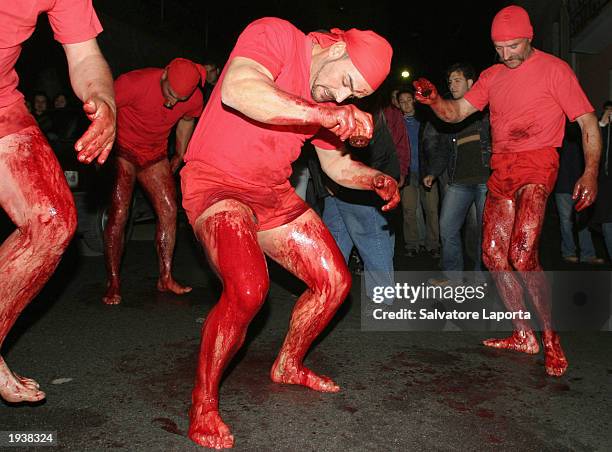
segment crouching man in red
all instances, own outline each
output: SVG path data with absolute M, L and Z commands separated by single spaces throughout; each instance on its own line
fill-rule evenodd
M 507 309 L 512 312 L 526 311 L 523 289 L 517 275 L 521 278 L 530 296 L 542 330 L 546 373 L 559 377 L 566 371 L 568 364 L 551 320 L 551 290 L 538 259 L 538 246 L 548 197 L 554 186 L 558 169 L 558 155 L 556 149 L 562 142 L 566 116 L 572 121 L 577 121 L 581 127 L 586 169 L 576 184 L 573 195 L 578 211 L 594 203 L 597 191 L 597 173 L 601 144 L 596 115 L 571 69 L 564 61 L 531 46 L 533 31 L 527 11 L 517 6 L 511 6 L 501 10 L 494 18 L 491 31 L 492 40 L 501 62 L 485 70 L 469 92 L 460 100 L 444 100 L 439 97 L 434 86 L 424 78 L 415 83 L 417 101 L 430 105 L 439 117 L 448 122 L 458 122 L 489 104 L 493 139 L 492 174 L 488 182 L 489 191 L 483 216 L 483 260 L 493 277 Z M 513 336 L 505 339 L 490 339 L 483 342 L 486 346 L 534 354 L 540 350 L 537 338 L 528 320 L 515 319 Z
M 340 387 L 330 379 L 304 367 L 303 360 L 309 347 L 329 322 L 349 291 L 351 278 L 341 253 L 322 221 L 295 193 L 288 181 L 292 163 L 298 156 L 305 140 L 311 138 L 324 170 L 333 180 L 347 187 L 376 191 L 387 203 L 384 210 L 395 207 L 399 201 L 397 185 L 393 178 L 354 161 L 343 150 L 341 140 L 358 137 L 369 139 L 372 135 L 372 117 L 351 105 L 336 105 L 349 98 L 368 96 L 379 86 L 388 74 L 392 50 L 387 41 L 371 31 L 333 29 L 330 33 L 304 34 L 288 22 L 273 17 L 254 21 L 241 34 L 198 125 L 186 155 L 186 167 L 181 171 L 183 204 L 196 234 L 206 250 L 209 261 L 223 282 L 222 297 L 210 312 L 203 327 L 199 363 L 190 413 L 189 437 L 196 443 L 215 448 L 232 447 L 234 438 L 219 414 L 218 391 L 222 373 L 243 342 L 248 325 L 263 303 L 269 288 L 269 280 L 264 253 L 305 282 L 308 288 L 296 302 L 285 341 L 271 369 L 271 379 L 278 383 L 303 385 L 317 391 L 336 392 Z
M 157 215 L 156 245 L 159 262 L 158 290 L 182 294 L 189 292 L 191 288 L 180 285 L 172 277 L 172 262 L 175 245 L 177 213 L 176 191 L 173 174 L 179 167 L 194 129 L 195 119 L 202 113 L 203 96 L 196 86 L 205 79 L 205 70 L 202 66 L 182 58 L 175 58 L 165 69 L 151 68 L 132 71 L 121 76 L 115 82 L 117 109 L 117 128 L 116 177 L 113 188 L 108 220 L 104 233 L 105 255 L 108 280 L 103 302 L 112 305 L 120 303 L 120 267 L 124 246 L 125 228 L 128 217 L 134 186 L 137 179 L 144 189 Z M 167 151 L 169 134 L 176 124 L 176 153 L 169 162 Z

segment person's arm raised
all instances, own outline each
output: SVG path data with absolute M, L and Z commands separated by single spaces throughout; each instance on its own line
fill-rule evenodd
M 470 115 L 479 111 L 464 98 L 456 100 L 448 100 L 440 97 L 436 88 L 428 79 L 421 78 L 413 83 L 415 90 L 415 99 L 419 102 L 430 106 L 436 115 L 443 121 L 451 123 L 456 123 L 460 122 Z

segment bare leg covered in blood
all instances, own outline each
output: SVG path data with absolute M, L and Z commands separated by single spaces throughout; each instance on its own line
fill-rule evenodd
M 177 213 L 176 192 L 169 162 L 164 160 L 139 171 L 134 165 L 125 159 L 117 156 L 116 163 L 116 180 L 112 195 L 108 221 L 104 232 L 105 244 L 105 256 L 108 279 L 107 284 L 107 290 L 102 301 L 107 304 L 117 304 L 121 303 L 120 286 L 120 267 L 123 254 L 125 237 L 125 228 L 129 215 L 129 210 L 136 179 L 147 193 L 157 215 L 156 236 L 156 245 L 159 261 L 159 270 L 160 274 L 157 284 L 158 291 L 171 291 L 176 294 L 183 294 L 191 291 L 190 287 L 182 286 L 174 280 L 171 273 L 176 234 L 176 223 Z
M 487 198 L 483 218 L 483 259 L 497 285 L 498 291 L 506 307 L 509 312 L 527 311 L 522 286 L 513 270 L 517 271 L 529 294 L 541 326 L 545 357 L 546 372 L 550 375 L 561 376 L 567 368 L 567 362 L 560 344 L 558 336 L 552 329 L 551 312 L 551 292 L 550 287 L 539 262 L 538 253 L 539 238 L 542 227 L 548 194 L 542 185 L 530 184 L 524 186 L 518 191 L 513 199 L 499 197 L 490 192 Z M 508 349 L 530 354 L 538 354 L 539 345 L 532 327 L 527 320 L 516 318 L 513 322 L 515 331 L 509 338 L 484 340 L 484 345 L 495 348 Z
M 223 371 L 243 343 L 248 325 L 261 306 L 269 289 L 269 281 L 264 252 L 307 283 L 308 289 L 296 303 L 287 337 L 271 372 L 272 379 L 278 383 L 300 384 L 319 391 L 334 392 L 340 389 L 331 379 L 316 374 L 303 366 L 303 359 L 312 342 L 326 326 L 346 296 L 350 287 L 350 275 L 333 239 L 320 220 L 311 210 L 289 224 L 267 231 L 258 232 L 254 213 L 245 205 L 235 200 L 226 200 L 213 205 L 196 222 L 195 231 L 207 251 L 209 261 L 223 282 L 223 294 L 208 316 L 203 328 L 198 370 L 192 396 L 189 435 L 192 440 L 203 446 L 219 448 L 233 447 L 233 438 L 228 427 L 219 417 L 218 388 Z
M 227 448 L 233 446 L 233 438 L 227 425 L 221 420 L 218 410 L 218 387 L 223 372 L 229 362 L 243 343 L 248 325 L 263 303 L 269 287 L 267 267 L 264 255 L 257 242 L 255 217 L 250 209 L 244 205 L 235 201 L 223 201 L 212 206 L 197 220 L 194 229 L 205 249 L 211 266 L 221 278 L 223 285 L 222 295 L 207 317 L 202 330 L 202 336 L 198 367 L 190 412 L 189 437 L 195 442 L 203 446 L 214 448 Z
M 290 224 L 272 230 L 259 232 L 259 241 L 265 253 L 307 284 L 308 288 L 297 301 L 293 311 L 288 332 L 278 356 L 271 370 L 271 379 L 277 383 L 296 384 L 303 385 L 315 390 L 325 392 L 336 392 L 341 389 L 328 377 L 320 376 L 303 366 L 302 362 L 313 341 L 324 329 L 348 294 L 351 283 L 351 278 L 342 255 L 330 233 L 316 214 L 312 211 L 308 211 Z
M 137 173 L 138 181 L 144 189 L 155 210 L 157 216 L 156 235 L 156 246 L 159 262 L 159 278 L 157 284 L 157 290 L 164 292 L 170 292 L 180 295 L 190 292 L 193 288 L 178 284 L 172 276 L 172 263 L 176 240 L 177 218 L 177 199 L 175 184 L 169 161 L 165 159 Z
M 136 176 L 136 170 L 133 164 L 118 156 L 115 161 L 115 184 L 112 191 L 111 202 L 108 211 L 108 218 L 104 233 L 105 262 L 107 271 L 107 289 L 103 299 L 104 304 L 113 305 L 121 303 L 120 286 L 120 266 L 124 248 L 125 232 Z
M 34 125 L 0 139 L 0 204 L 17 228 L 0 247 L 0 273 L 2 280 L 0 287 L 0 346 L 23 309 L 38 293 L 56 268 L 76 229 L 76 213 L 72 195 L 55 156 L 39 129 Z M 0 356 L 0 397 L 9 402 L 38 401 L 46 397 L 35 380 L 19 376 L 10 370 L 4 360 Z

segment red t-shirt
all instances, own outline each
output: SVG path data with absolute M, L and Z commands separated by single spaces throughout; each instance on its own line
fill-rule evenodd
M 324 149 L 337 149 L 343 144 L 330 132 L 317 125 L 293 126 L 270 125 L 254 121 L 221 103 L 221 90 L 227 65 L 214 90 L 190 142 L 185 158 L 186 162 L 199 160 L 239 179 L 260 186 L 274 186 L 286 182 L 291 173 L 291 164 L 299 155 L 304 141 L 316 135 L 312 142 L 314 146 Z M 252 23 L 241 33 L 228 61 L 239 56 L 254 60 L 266 67 L 271 73 L 278 88 L 312 102 L 309 83 L 312 46 L 312 40 L 287 21 L 275 18 L 263 18 Z
M 14 103 L 24 96 L 17 89 L 19 79 L 14 67 L 21 51 L 21 43 L 28 39 L 34 31 L 38 15 L 46 11 L 56 40 L 63 44 L 72 44 L 86 41 L 95 37 L 101 32 L 102 28 L 93 8 L 91 0 L 0 0 L 0 107 Z
M 566 116 L 572 121 L 585 113 L 594 112 L 593 108 L 583 91 L 574 73 L 567 63 L 553 55 L 534 49 L 532 55 L 517 68 L 511 69 L 502 64 L 497 64 L 485 70 L 469 92 L 465 93 L 465 99 L 476 108 L 482 110 L 489 103 L 494 153 L 527 151 L 551 147 L 560 147 L 564 134 Z
M 203 103 L 203 96 L 198 88 L 185 102 L 177 102 L 171 110 L 163 105 L 166 101 L 162 93 L 161 80 L 163 69 L 155 68 L 146 68 L 129 72 L 118 77 L 114 84 L 117 109 L 117 142 L 119 146 L 136 152 L 140 149 L 157 152 L 166 153 L 168 137 L 174 125 L 182 118 L 196 118 L 202 113 Z

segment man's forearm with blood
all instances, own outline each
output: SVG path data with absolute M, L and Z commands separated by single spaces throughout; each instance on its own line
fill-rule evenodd
M 345 187 L 354 189 L 375 191 L 383 200 L 388 202 L 381 209 L 385 211 L 395 208 L 400 200 L 397 182 L 390 176 L 352 159 L 349 153 L 329 161 L 322 162 L 322 167 L 325 173 L 335 182 Z
M 257 101 L 261 104 L 261 115 L 250 116 L 243 109 L 241 112 L 252 118 L 268 124 L 279 125 L 304 125 L 315 124 L 329 129 L 344 141 L 355 134 L 368 140 L 372 138 L 373 125 L 371 116 L 352 105 L 339 106 L 329 105 L 324 105 L 308 101 L 298 96 L 282 91 L 273 85 L 269 88 L 275 93 L 266 99 Z M 260 107 L 246 109 L 246 111 L 252 112 Z
M 83 108 L 88 118 L 92 123 L 86 132 L 74 145 L 78 155 L 80 162 L 91 163 L 96 156 L 100 164 L 105 162 L 114 142 L 116 129 L 116 112 L 112 74 L 94 39 L 81 43 L 64 45 L 69 68 L 69 73 L 72 86 L 75 93 L 84 103 Z
M 456 101 L 444 99 L 440 97 L 436 88 L 428 79 L 421 78 L 413 83 L 415 90 L 415 97 L 417 101 L 430 106 L 436 115 L 445 122 L 455 123 L 465 119 Z
M 231 63 L 222 85 L 222 102 L 226 105 L 237 110 L 248 117 L 263 123 L 277 125 L 301 125 L 316 124 L 329 129 L 344 141 L 353 135 L 360 135 L 368 139 L 372 138 L 373 124 L 371 116 L 351 105 L 337 106 L 316 103 L 279 89 L 264 68 L 260 68 L 243 59 L 235 58 Z
M 597 196 L 598 189 L 597 182 L 602 143 L 596 116 L 590 112 L 578 118 L 578 121 L 582 130 L 582 140 L 585 163 L 585 169 L 583 174 L 575 185 L 572 198 L 576 201 L 575 206 L 576 211 L 580 211 L 593 204 Z
M 275 84 L 271 76 L 263 66 L 258 65 L 251 61 L 239 57 L 232 60 L 221 86 L 221 96 L 223 104 L 233 108 L 248 117 L 262 123 L 280 125 L 294 125 L 307 123 L 308 111 L 313 104 L 299 97 L 280 90 Z
M 71 80 L 73 89 L 78 98 L 85 103 L 91 98 L 96 97 L 101 99 L 115 110 L 113 82 L 112 74 L 104 58 L 100 55 L 93 55 L 80 62 L 71 72 Z
M 329 163 L 326 163 L 322 170 L 336 183 L 347 188 L 362 190 L 371 190 L 374 178 L 383 174 L 381 172 L 352 159 L 350 153 L 345 154 Z
M 582 143 L 583 147 L 585 164 L 585 173 L 589 173 L 597 176 L 602 148 L 602 140 L 600 132 L 597 126 L 597 118 L 593 115 L 592 123 L 585 126 Z

